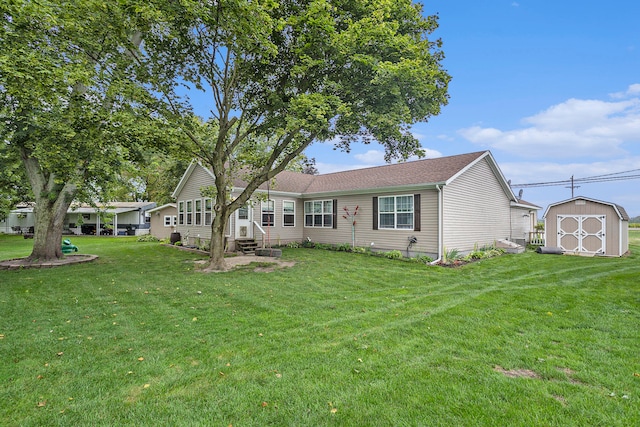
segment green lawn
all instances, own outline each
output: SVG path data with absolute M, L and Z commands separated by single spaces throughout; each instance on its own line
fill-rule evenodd
M 82 252 L 101 256 L 93 263 L 51 269 L 0 271 L 0 424 L 4 426 L 267 426 L 516 426 L 640 426 L 640 231 L 632 233 L 632 256 L 618 259 L 541 255 L 531 252 L 485 260 L 456 269 L 433 267 L 363 255 L 307 249 L 285 249 L 282 258 L 297 261 L 293 268 L 260 274 L 247 269 L 224 273 L 203 274 L 197 271 L 197 255 L 152 243 L 139 243 L 131 238 L 88 237 L 71 239 Z M 26 256 L 33 242 L 12 236 L 0 236 L 0 259 Z

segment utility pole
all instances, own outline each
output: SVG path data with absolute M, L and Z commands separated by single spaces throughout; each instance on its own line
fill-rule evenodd
M 574 185 L 574 177 L 572 174 L 571 179 L 571 185 L 564 188 L 571 188 L 571 198 L 575 197 L 574 196 L 574 190 L 575 188 L 579 188 L 581 186 L 578 186 Z

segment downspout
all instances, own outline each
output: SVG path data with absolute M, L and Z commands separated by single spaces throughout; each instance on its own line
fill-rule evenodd
M 436 185 L 436 189 L 438 190 L 438 222 L 437 220 L 438 226 L 438 258 L 430 263 L 433 265 L 438 263 L 442 260 L 443 250 L 443 193 L 443 189 L 440 185 Z

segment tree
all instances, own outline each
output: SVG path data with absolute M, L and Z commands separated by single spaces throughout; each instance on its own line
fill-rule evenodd
M 141 144 L 149 142 L 157 127 L 152 117 L 133 100 L 145 94 L 143 87 L 132 84 L 131 75 L 135 65 L 130 54 L 140 44 L 116 3 L 90 0 L 77 1 L 15 0 L 0 5 L 0 133 L 3 154 L 19 158 L 35 201 L 35 228 L 33 249 L 30 258 L 41 260 L 54 259 L 62 256 L 60 244 L 65 213 L 73 200 L 95 201 L 108 192 L 109 184 L 124 162 L 139 157 Z
M 137 57 L 157 83 L 154 87 L 191 145 L 184 148 L 210 167 L 215 177 L 215 216 L 212 226 L 211 269 L 224 269 L 224 227 L 231 213 L 243 206 L 259 186 L 283 170 L 313 142 L 334 140 L 337 148 L 347 151 L 354 141 L 377 141 L 385 147 L 386 159 L 403 158 L 422 153 L 419 144 L 409 131 L 411 125 L 437 114 L 448 99 L 447 90 L 450 77 L 442 67 L 441 41 L 427 38 L 437 27 L 437 16 L 423 17 L 421 6 L 408 0 L 258 0 L 219 0 L 215 1 L 185 0 L 179 3 L 159 0 L 135 11 L 144 44 Z M 190 90 L 200 90 L 209 97 L 210 116 L 203 122 L 194 119 L 188 98 L 179 96 Z M 234 199 L 230 193 L 231 181 L 238 174 L 246 181 L 246 189 Z

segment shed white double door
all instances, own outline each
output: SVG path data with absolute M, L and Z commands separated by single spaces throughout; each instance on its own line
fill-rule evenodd
M 605 253 L 606 247 L 606 215 L 557 215 L 557 246 L 561 247 L 564 251 L 594 254 L 601 254 Z

